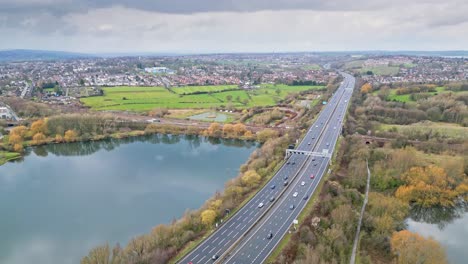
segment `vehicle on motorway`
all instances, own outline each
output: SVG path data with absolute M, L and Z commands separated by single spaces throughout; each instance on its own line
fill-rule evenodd
M 267 239 L 271 239 L 273 237 L 273 233 L 271 232 L 267 235 Z
M 262 203 L 263 202 L 259 203 L 258 208 L 261 208 L 265 205 Z
M 313 174 L 311 174 L 310 177 L 312 179 L 314 179 L 315 175 Z
M 288 181 L 284 181 L 283 184 L 284 186 L 288 185 Z
M 297 197 L 298 196 L 298 192 L 294 192 L 293 197 Z
M 295 165 L 295 161 L 294 162 L 293 160 L 292 165 Z
M 315 126 L 318 128 L 318 125 Z
M 329 146 L 329 143 L 327 141 L 326 145 Z
M 213 255 L 211 259 L 214 261 L 218 259 L 219 257 L 219 256 L 215 254 L 216 255 Z
M 312 137 L 312 139 L 315 139 L 315 137 Z
M 287 161 L 286 164 L 289 165 L 290 163 L 290 161 Z
M 273 195 L 270 199 L 270 202 L 272 202 L 276 199 L 275 198 Z
M 315 157 L 314 158 L 313 156 L 312 161 L 315 161 Z
M 275 189 L 275 185 L 274 184 L 270 186 L 271 189 Z
M 308 142 L 308 145 L 311 145 L 311 142 Z
M 305 182 L 303 180 L 301 183 L 301 186 L 304 186 L 305 184 Z
M 307 193 L 303 198 L 303 200 L 307 200 L 309 197 L 309 195 Z
M 284 180 L 287 180 L 288 178 L 287 174 L 286 176 L 283 177 Z
M 332 128 L 335 130 L 336 130 L 336 127 Z
M 317 166 L 318 164 L 319 163 L 314 163 L 314 166 Z
M 294 204 L 290 205 L 289 209 L 290 207 L 290 210 L 292 210 L 296 207 L 293 205 Z

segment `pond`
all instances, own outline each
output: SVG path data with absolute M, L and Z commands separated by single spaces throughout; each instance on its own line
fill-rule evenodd
M 468 206 L 465 204 L 460 204 L 454 208 L 413 208 L 409 219 L 407 220 L 408 230 L 415 232 L 426 237 L 431 237 L 440 243 L 444 247 L 449 263 L 456 264 L 464 264 L 468 258 L 468 243 L 466 239 L 468 236 Z
M 22 160 L 8 163 L 0 167 L 0 263 L 17 264 L 35 263 L 60 264 L 77 263 L 93 247 L 108 242 L 113 245 L 117 242 L 124 246 L 133 236 L 149 232 L 153 226 L 163 223 L 168 223 L 182 216 L 187 209 L 197 209 L 218 190 L 222 190 L 225 182 L 237 175 L 240 165 L 244 163 L 256 147 L 256 143 L 234 140 L 223 140 L 189 136 L 154 135 L 118 140 L 50 145 L 33 148 Z

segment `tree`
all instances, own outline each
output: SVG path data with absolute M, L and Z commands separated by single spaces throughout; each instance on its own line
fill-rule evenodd
M 22 144 L 14 144 L 13 149 L 13 151 L 21 153 L 22 151 L 23 153 L 23 148 Z
M 229 136 L 233 134 L 234 132 L 234 126 L 231 124 L 226 124 L 224 125 L 223 126 L 223 131 L 224 135 Z
M 230 102 L 232 101 L 232 95 L 227 95 L 226 98 L 227 101 Z
M 55 137 L 55 142 L 59 143 L 63 142 L 64 139 L 63 138 L 60 134 L 57 134 Z
M 9 136 L 9 143 L 10 145 L 21 144 L 23 140 L 21 136 L 16 134 L 13 134 Z
M 18 127 L 14 127 L 10 132 L 10 135 L 19 135 L 22 139 L 25 136 L 28 130 L 26 126 L 16 126 Z
M 361 93 L 366 94 L 371 92 L 372 90 L 372 85 L 369 83 L 365 83 L 361 88 Z
M 456 196 L 460 195 L 456 190 L 457 185 L 454 179 L 448 176 L 444 169 L 433 165 L 430 165 L 426 167 L 414 167 L 410 169 L 402 175 L 402 179 L 406 182 L 406 185 L 400 186 L 396 191 L 395 196 L 400 199 L 407 202 L 411 202 L 424 207 L 429 207 L 437 205 L 448 207 L 455 205 Z
M 407 230 L 402 230 L 404 231 L 396 232 L 392 235 L 391 242 L 391 246 L 392 252 L 396 255 L 397 263 L 402 264 L 424 263 L 427 264 L 439 264 L 448 263 L 445 252 L 438 242 L 430 238 L 425 238 L 417 234 L 411 232 Z
M 77 133 L 73 130 L 68 130 L 65 132 L 64 139 L 65 141 L 70 142 L 76 140 L 77 136 Z
M 246 186 L 250 187 L 254 187 L 260 183 L 261 178 L 259 174 L 254 170 L 249 170 L 245 172 L 241 179 L 242 183 Z
M 281 91 L 278 87 L 275 91 L 275 93 L 279 96 L 281 92 Z
M 256 133 L 257 139 L 257 140 L 261 142 L 265 142 L 269 139 L 278 137 L 279 135 L 280 134 L 276 131 L 272 129 L 265 129 Z
M 47 129 L 47 125 L 45 120 L 41 119 L 38 120 L 32 123 L 31 128 L 32 133 L 35 134 L 39 133 L 46 134 Z
M 220 124 L 215 122 L 216 123 L 211 123 L 208 129 L 207 130 L 208 135 L 211 136 L 216 137 L 220 137 L 222 134 L 221 126 Z
M 36 133 L 33 137 L 33 143 L 36 144 L 40 144 L 44 142 L 46 138 L 44 134 L 40 132 Z
M 217 216 L 215 211 L 211 209 L 206 209 L 208 210 L 204 210 L 201 214 L 201 219 L 202 223 L 206 225 L 207 226 L 211 226 L 214 222 Z
M 241 123 L 238 123 L 234 125 L 233 128 L 237 136 L 241 136 L 244 135 L 247 130 L 245 125 Z

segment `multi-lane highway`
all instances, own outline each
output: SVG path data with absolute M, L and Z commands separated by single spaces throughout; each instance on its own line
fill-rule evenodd
M 223 259 L 223 263 L 239 264 L 256 263 L 263 263 L 276 246 L 291 227 L 294 221 L 305 206 L 317 187 L 322 177 L 325 175 L 330 159 L 329 157 L 321 157 L 311 156 L 309 163 L 291 185 L 288 190 L 275 204 L 268 213 L 255 227 L 250 230 L 248 234 L 238 245 L 235 249 L 230 252 L 226 259 Z M 325 152 L 331 154 L 335 146 L 337 140 L 341 132 L 342 122 L 345 115 L 354 85 L 354 78 L 346 74 L 343 84 L 330 101 L 324 111 L 330 111 L 328 122 L 324 121 L 325 130 L 313 150 L 315 152 Z M 322 121 L 318 119 L 314 126 L 321 124 Z
M 354 85 L 354 78 L 348 74 L 342 73 L 344 80 L 326 106 L 321 112 L 296 149 L 302 152 L 290 155 L 287 161 L 265 186 L 233 216 L 180 261 L 178 263 L 210 263 L 214 261 L 219 261 L 233 263 L 262 263 L 290 227 L 292 222 L 297 216 L 313 194 L 329 163 L 331 153 L 341 132 L 341 126 Z M 305 155 L 306 152 L 323 153 L 322 155 Z

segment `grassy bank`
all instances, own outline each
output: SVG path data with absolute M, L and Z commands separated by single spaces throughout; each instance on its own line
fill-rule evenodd
M 4 151 L 0 151 L 0 165 L 2 165 L 7 162 L 13 160 L 17 159 L 21 157 L 21 155 L 20 153 Z

